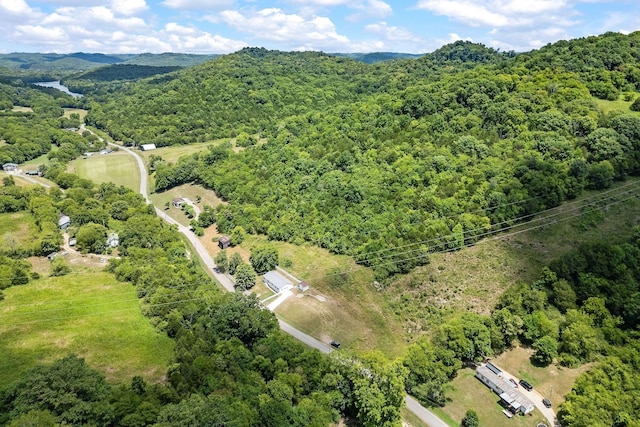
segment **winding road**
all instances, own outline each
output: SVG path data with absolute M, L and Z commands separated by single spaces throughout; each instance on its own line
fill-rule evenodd
M 234 292 L 234 286 L 230 279 L 225 275 L 217 272 L 214 268 L 216 267 L 215 263 L 198 238 L 188 227 L 182 225 L 168 215 L 162 210 L 154 206 L 157 215 L 168 223 L 177 226 L 178 230 L 187 238 L 208 270 L 228 292 Z M 285 332 L 308 346 L 316 349 L 323 353 L 327 354 L 333 351 L 331 346 L 299 330 L 280 319 L 278 319 L 281 330 Z M 406 395 L 405 400 L 408 409 L 421 419 L 425 423 L 431 427 L 448 427 L 447 424 L 409 395 Z M 132 155 L 136 159 L 140 173 L 140 187 L 139 191 L 147 203 L 152 204 L 148 197 L 148 178 L 146 168 L 143 159 L 134 151 L 126 147 L 112 143 L 109 144 Z

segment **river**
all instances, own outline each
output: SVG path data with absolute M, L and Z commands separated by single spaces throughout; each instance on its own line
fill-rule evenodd
M 37 82 L 32 84 L 34 84 L 43 87 L 55 88 L 76 98 L 82 97 L 84 95 L 77 93 L 71 92 L 68 88 L 60 83 L 60 81 L 52 81 L 48 82 Z

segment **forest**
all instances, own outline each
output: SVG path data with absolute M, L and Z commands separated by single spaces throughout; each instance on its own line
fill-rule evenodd
M 624 241 L 605 241 L 579 245 L 542 268 L 536 280 L 513 283 L 488 314 L 454 312 L 410 344 L 404 356 L 390 361 L 380 353 L 320 355 L 282 333 L 273 314 L 260 308 L 256 297 L 220 293 L 198 264 L 188 258 L 176 231 L 162 222 L 137 194 L 111 184 L 96 185 L 65 171 L 66 163 L 101 143 L 95 138 L 65 131 L 80 122 L 60 117 L 62 106 L 87 106 L 87 123 L 114 136 L 128 147 L 152 142 L 158 146 L 212 142 L 205 150 L 168 164 L 158 156 L 150 167 L 157 193 L 190 182 L 212 189 L 224 202 L 208 218 L 219 231 L 233 235 L 240 230 L 299 245 L 310 244 L 352 257 L 386 286 L 395 278 L 429 262 L 431 252 L 457 251 L 511 225 L 523 223 L 590 190 L 605 190 L 640 173 L 640 100 L 640 37 L 638 32 L 626 35 L 614 33 L 555 43 L 528 53 L 501 52 L 462 40 L 419 58 L 397 59 L 371 64 L 317 52 L 280 52 L 251 47 L 190 68 L 129 82 L 68 80 L 69 88 L 82 87 L 83 100 L 53 95 L 18 83 L 0 83 L 0 160 L 21 163 L 45 154 L 51 162 L 41 171 L 64 190 L 21 189 L 7 180 L 0 189 L 0 212 L 30 212 L 39 228 L 39 239 L 28 247 L 3 249 L 3 288 L 26 285 L 33 279 L 25 256 L 42 255 L 61 244 L 55 221 L 60 210 L 73 215 L 75 232 L 89 236 L 84 245 L 97 253 L 101 248 L 91 246 L 113 228 L 120 232 L 122 257 L 107 266 L 116 279 L 133 284 L 149 322 L 176 342 L 167 384 L 147 384 L 138 376 L 128 384 L 112 384 L 75 355 L 35 368 L 0 395 L 0 424 L 189 425 L 330 425 L 346 417 L 361 425 L 398 425 L 405 390 L 426 405 L 446 406 L 449 383 L 465 364 L 499 354 L 517 344 L 532 348 L 535 366 L 592 366 L 577 382 L 556 414 L 563 426 L 637 426 L 640 415 L 640 342 L 638 334 L 640 307 L 640 229 L 636 221 Z M 621 99 L 632 106 L 626 111 L 603 112 L 598 100 L 613 101 Z M 13 106 L 30 107 L 32 111 L 12 111 Z

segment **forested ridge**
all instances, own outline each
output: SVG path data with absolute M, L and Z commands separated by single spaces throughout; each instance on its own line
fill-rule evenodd
M 222 145 L 171 166 L 159 165 L 156 169 L 156 191 L 191 181 L 203 183 L 231 203 L 218 214 L 218 229 L 227 233 L 237 226 L 275 239 L 299 243 L 306 241 L 336 251 L 366 258 L 368 253 L 429 241 L 429 245 L 413 248 L 412 257 L 368 261 L 382 278 L 426 262 L 426 252 L 454 248 L 473 241 L 495 224 L 514 221 L 578 196 L 584 188 L 606 188 L 615 180 L 638 172 L 639 118 L 635 113 L 604 115 L 598 109 L 593 96 L 608 98 L 639 90 L 637 45 L 640 34 L 610 34 L 558 43 L 526 54 L 502 53 L 470 42 L 456 42 L 420 59 L 368 65 L 319 53 L 283 53 L 250 48 L 176 74 L 174 80 L 151 80 L 123 87 L 122 91 L 97 96 L 88 120 L 129 144 L 180 144 L 222 137 L 237 137 L 237 144 L 248 148 L 238 153 Z

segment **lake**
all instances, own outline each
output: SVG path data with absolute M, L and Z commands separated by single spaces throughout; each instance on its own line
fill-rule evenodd
M 55 88 L 72 96 L 78 98 L 84 96 L 81 94 L 72 92 L 65 86 L 60 83 L 60 81 L 52 81 L 48 82 L 38 82 L 33 84 L 43 87 Z

